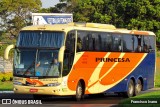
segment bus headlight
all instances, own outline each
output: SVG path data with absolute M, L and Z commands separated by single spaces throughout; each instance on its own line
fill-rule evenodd
M 51 84 L 47 84 L 47 86 L 51 87 L 56 86 L 58 86 L 62 83 L 49 83 Z

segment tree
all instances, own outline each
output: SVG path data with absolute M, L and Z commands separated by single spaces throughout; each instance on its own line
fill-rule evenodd
M 92 22 L 107 23 L 109 22 L 111 18 L 107 14 L 103 14 L 104 4 L 104 0 L 59 0 L 62 2 L 66 2 L 65 12 L 69 13 L 73 13 L 75 23 L 76 22 Z
M 114 25 L 117 27 L 121 27 L 130 29 L 147 30 L 155 32 L 157 36 L 157 40 L 160 41 L 160 0 L 61 0 L 59 1 L 64 2 L 67 4 L 65 8 L 66 8 L 66 11 L 64 12 L 69 12 L 73 13 L 74 17 L 74 21 L 87 22 L 107 23 L 109 23 Z
M 160 41 L 160 0 L 138 0 L 133 3 L 131 3 L 135 6 L 134 9 L 136 10 L 135 12 L 135 16 L 132 16 L 128 22 L 130 22 L 126 24 L 128 24 L 128 28 L 133 29 L 148 30 L 155 32 L 157 36 L 157 40 Z M 126 18 L 128 15 L 129 14 L 126 14 Z M 133 9 L 133 8 L 132 6 L 131 9 Z
M 115 1 L 109 0 L 104 0 L 105 2 L 104 10 L 105 14 L 108 14 L 111 18 L 110 24 L 111 23 L 117 26 L 117 27 L 121 27 L 130 29 L 147 30 L 155 32 L 157 36 L 157 40 L 160 41 L 160 5 L 160 0 L 113 0 Z
M 39 13 L 60 13 L 60 10 L 56 7 L 51 7 L 49 8 L 44 8 L 40 9 Z
M 0 29 L 6 30 L 6 33 L 8 33 L 9 38 L 16 38 L 18 35 L 18 33 L 22 27 L 26 26 L 31 24 L 31 12 L 38 12 L 41 7 L 41 5 L 42 5 L 40 0 L 1 0 L 0 3 L 0 18 L 1 20 L 0 25 Z

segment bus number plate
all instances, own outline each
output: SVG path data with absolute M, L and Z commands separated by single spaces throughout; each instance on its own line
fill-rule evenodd
M 38 92 L 38 89 L 30 89 L 30 92 Z

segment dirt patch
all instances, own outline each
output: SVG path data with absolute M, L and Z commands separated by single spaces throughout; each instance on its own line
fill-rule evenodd
M 157 57 L 157 62 L 160 62 L 160 57 Z
M 160 57 L 157 57 L 156 63 L 157 71 L 160 72 Z

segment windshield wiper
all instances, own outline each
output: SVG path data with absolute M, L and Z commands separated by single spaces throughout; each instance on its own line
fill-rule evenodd
M 23 74 L 23 76 L 27 73 L 29 69 L 30 69 L 35 65 L 35 61 L 34 60 L 31 64 Z

